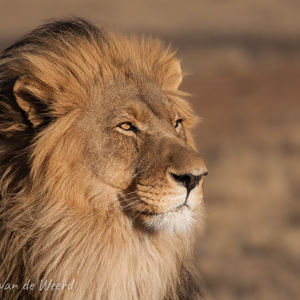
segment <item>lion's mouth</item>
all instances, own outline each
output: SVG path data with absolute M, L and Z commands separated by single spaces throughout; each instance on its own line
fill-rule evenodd
M 200 207 L 194 203 L 199 200 L 195 194 L 186 196 L 187 194 L 183 195 L 177 194 L 171 198 L 167 198 L 169 206 L 164 206 L 164 201 L 160 204 L 158 200 L 154 203 L 147 201 L 149 199 L 147 197 L 143 197 L 139 194 L 139 200 L 140 205 L 134 209 L 130 215 L 136 223 L 143 228 L 148 229 L 152 232 L 160 231 L 167 232 L 171 234 L 176 233 L 180 234 L 189 231 L 195 222 L 198 209 L 195 207 Z
M 156 231 L 162 231 L 167 232 L 171 234 L 175 233 L 183 233 L 188 231 L 191 227 L 195 220 L 193 211 L 188 205 L 184 203 L 185 204 L 181 204 L 174 208 L 161 213 L 149 212 L 151 213 L 143 212 L 141 214 L 141 221 L 145 228 Z
M 155 216 L 162 215 L 170 213 L 179 213 L 183 210 L 187 208 L 188 209 L 190 209 L 189 205 L 185 202 L 184 203 L 179 205 L 174 208 L 171 209 L 164 212 L 159 212 L 161 213 L 142 211 L 138 212 L 138 214 L 146 216 Z

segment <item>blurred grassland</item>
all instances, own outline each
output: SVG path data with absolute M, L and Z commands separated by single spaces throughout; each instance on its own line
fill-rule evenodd
M 203 120 L 194 131 L 200 153 L 205 157 L 209 172 L 205 185 L 207 216 L 205 233 L 199 240 L 197 259 L 207 286 L 207 292 L 211 299 L 230 300 L 278 300 L 300 299 L 300 4 L 297 0 L 191 1 L 137 1 L 56 0 L 36 1 L 32 0 L 16 1 L 1 0 L 0 5 L 0 44 L 3 48 L 25 33 L 49 18 L 73 15 L 85 17 L 101 26 L 107 26 L 125 33 L 145 33 L 160 37 L 177 48 L 184 69 L 191 73 L 183 80 L 182 89 L 194 95 L 190 99 L 197 113 Z

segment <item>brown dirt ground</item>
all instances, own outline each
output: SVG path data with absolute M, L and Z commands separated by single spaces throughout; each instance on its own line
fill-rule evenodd
M 299 87 L 300 73 L 287 72 L 276 74 L 272 73 L 223 76 L 211 78 L 201 77 L 190 78 L 185 86 L 200 98 L 194 100 L 194 108 L 205 118 L 196 131 L 196 136 L 199 148 L 205 157 L 209 172 L 206 182 L 207 227 L 204 236 L 199 242 L 199 264 L 212 299 L 288 299 L 300 299 L 300 288 L 299 284 L 300 272 L 300 188 L 299 184 L 300 172 L 300 116 Z

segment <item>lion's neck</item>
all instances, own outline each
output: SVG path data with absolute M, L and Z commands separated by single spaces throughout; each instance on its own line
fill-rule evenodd
M 92 213 L 88 215 L 62 208 L 54 208 L 49 205 L 48 210 L 44 208 L 37 208 L 15 212 L 15 227 L 10 220 L 12 227 L 4 233 L 5 237 L 1 244 L 1 250 L 5 251 L 4 243 L 9 241 L 10 232 L 25 232 L 24 236 L 19 234 L 19 244 L 14 247 L 19 256 L 19 260 L 15 260 L 15 253 L 6 253 L 6 260 L 15 271 L 8 280 L 19 282 L 21 274 L 23 283 L 30 279 L 38 286 L 41 280 L 52 280 L 57 283 L 71 283 L 75 280 L 72 290 L 43 291 L 43 293 L 52 295 L 53 299 L 66 298 L 76 295 L 76 299 L 102 299 L 125 299 L 157 299 L 162 298 L 167 289 L 175 288 L 178 269 L 186 256 L 190 255 L 188 237 L 184 236 L 171 236 L 161 233 L 147 234 L 136 229 L 125 215 L 117 211 L 112 219 L 105 213 Z M 35 211 L 35 215 L 30 222 L 23 221 L 22 228 L 17 229 L 20 219 L 29 221 L 26 211 Z M 20 260 L 23 261 L 22 272 L 20 268 Z M 2 274 L 8 274 L 6 269 Z

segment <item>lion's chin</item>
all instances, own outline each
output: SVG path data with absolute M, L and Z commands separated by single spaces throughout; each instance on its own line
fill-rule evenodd
M 181 209 L 176 209 L 160 214 L 147 216 L 146 218 L 143 218 L 143 222 L 146 227 L 151 230 L 157 231 L 161 231 L 166 232 L 170 234 L 182 234 L 192 229 L 192 226 L 195 221 L 195 213 L 191 210 L 185 205 L 179 208 Z

